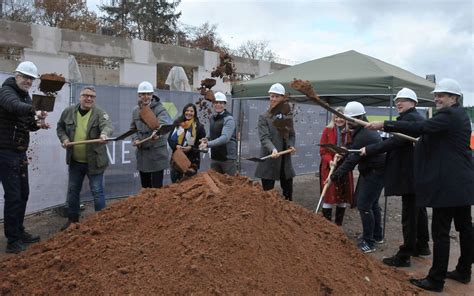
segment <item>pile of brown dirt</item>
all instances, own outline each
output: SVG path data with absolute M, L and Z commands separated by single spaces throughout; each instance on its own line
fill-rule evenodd
M 211 172 L 197 174 L 191 179 L 159 189 L 144 189 L 138 195 L 116 203 L 47 241 L 36 244 L 25 252 L 0 263 L 1 294 L 72 294 L 91 295 L 114 294 L 133 294 L 254 295 L 416 295 L 423 292 L 407 283 L 407 275 L 384 266 L 371 257 L 360 253 L 339 227 L 290 202 L 284 201 L 276 191 L 263 192 L 261 186 L 244 177 L 230 177 Z
M 64 77 L 60 74 L 54 73 L 45 73 L 40 76 L 40 80 L 41 80 L 39 87 L 39 88 L 43 93 L 53 95 L 55 96 L 57 92 L 61 90 L 66 81 Z

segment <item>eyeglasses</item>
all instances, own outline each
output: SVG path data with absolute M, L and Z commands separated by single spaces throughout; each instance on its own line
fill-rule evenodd
M 17 75 L 21 77 L 24 79 L 31 80 L 35 80 L 35 77 L 30 76 L 20 73 Z
M 220 104 L 224 105 L 226 103 L 222 101 L 214 101 L 213 104 Z
M 81 97 L 86 97 L 84 98 L 90 97 L 88 98 L 95 99 L 96 97 L 96 95 L 85 94 L 81 94 Z

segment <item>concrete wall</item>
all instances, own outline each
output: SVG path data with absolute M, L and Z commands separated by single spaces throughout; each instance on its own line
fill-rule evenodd
M 83 80 L 97 84 L 104 84 L 119 83 L 125 86 L 135 86 L 143 80 L 156 81 L 156 64 L 164 63 L 182 66 L 195 67 L 193 79 L 190 83 L 195 90 L 201 80 L 208 77 L 219 62 L 219 55 L 214 52 L 155 43 L 139 40 L 133 40 L 96 34 L 22 23 L 0 20 L 0 46 L 11 46 L 25 49 L 23 59 L 29 59 L 35 63 L 43 61 L 47 57 L 48 62 L 53 62 L 55 56 L 58 57 L 58 62 L 62 64 L 69 55 L 85 55 L 116 58 L 121 60 L 120 68 L 115 75 L 111 75 L 114 70 L 106 71 L 101 70 L 93 72 L 85 67 L 80 67 Z M 253 75 L 257 77 L 285 68 L 287 65 L 234 57 L 235 64 L 237 73 Z M 215 88 L 225 92 L 230 92 L 231 83 L 219 80 Z M 11 71 L 11 64 L 0 62 L 0 71 Z M 51 66 L 47 63 L 40 67 L 40 72 L 52 72 Z M 65 76 L 70 76 L 63 72 L 59 72 Z M 114 78 L 118 75 L 119 79 Z

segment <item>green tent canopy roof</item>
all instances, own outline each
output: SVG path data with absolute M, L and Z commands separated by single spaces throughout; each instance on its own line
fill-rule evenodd
M 301 94 L 289 86 L 290 82 L 295 79 L 309 80 L 318 94 L 332 105 L 342 105 L 351 100 L 356 100 L 365 105 L 388 106 L 390 97 L 396 94 L 402 87 L 408 87 L 417 93 L 420 106 L 434 106 L 431 92 L 434 88 L 435 84 L 410 72 L 372 57 L 352 50 L 345 52 L 295 65 L 259 78 L 234 85 L 232 92 L 234 98 L 263 97 L 268 96 L 268 90 L 273 83 L 281 82 L 293 97 Z

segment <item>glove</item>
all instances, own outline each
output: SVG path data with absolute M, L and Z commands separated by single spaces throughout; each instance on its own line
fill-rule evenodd
M 330 178 L 332 182 L 336 182 L 342 179 L 342 175 L 338 174 L 337 171 L 333 173 L 330 177 Z

